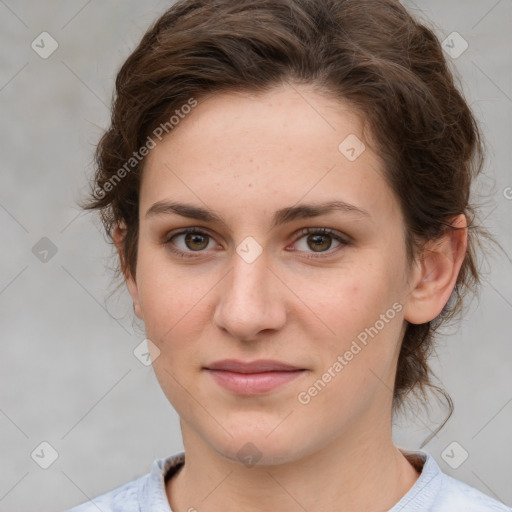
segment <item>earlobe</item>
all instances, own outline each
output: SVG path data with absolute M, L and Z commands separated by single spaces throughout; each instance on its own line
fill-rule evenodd
M 119 258 L 119 260 L 126 284 L 133 301 L 133 310 L 137 317 L 143 320 L 142 312 L 139 301 L 137 284 L 130 271 L 128 266 L 125 261 L 123 251 L 123 243 L 126 232 L 126 225 L 122 222 L 116 226 L 113 231 L 113 238 Z
M 439 315 L 448 301 L 455 286 L 460 269 L 464 260 L 467 248 L 467 224 L 465 215 L 461 214 L 450 221 L 451 228 L 447 226 L 444 233 L 440 238 L 427 243 L 417 261 L 412 283 L 412 288 L 405 307 L 405 319 L 411 323 L 418 324 L 429 322 Z

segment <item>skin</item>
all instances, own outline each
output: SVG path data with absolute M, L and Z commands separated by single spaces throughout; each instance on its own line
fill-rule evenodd
M 124 272 L 136 315 L 144 321 L 148 338 L 153 342 L 153 367 L 164 393 L 179 414 L 186 456 L 186 466 L 167 483 L 166 492 L 174 512 L 197 511 L 327 510 L 376 512 L 392 508 L 420 476 L 392 441 L 391 427 L 392 391 L 405 322 L 423 323 L 437 317 L 450 296 L 466 250 L 466 229 L 451 231 L 434 243 L 409 266 L 406 257 L 403 220 L 399 202 L 384 179 L 381 161 L 368 144 L 356 161 L 349 161 L 337 146 L 350 134 L 369 142 L 359 116 L 348 105 L 303 85 L 279 87 L 258 96 L 235 92 L 215 94 L 199 104 L 147 155 L 140 192 L 140 226 L 136 277 Z M 274 359 L 306 369 L 298 378 L 263 395 L 242 397 L 219 386 L 203 368 L 214 361 L 230 358 L 242 360 Z M 307 405 L 298 402 L 298 393 L 306 391 L 349 349 L 353 340 L 397 303 L 402 308 Z M 272 215 L 280 208 L 332 200 L 343 201 L 366 211 L 368 215 L 338 211 L 311 218 L 300 218 L 272 228 Z M 160 200 L 178 201 L 213 210 L 224 222 L 199 221 L 171 213 L 146 216 L 147 209 Z M 262 253 L 250 264 L 235 251 L 248 235 L 262 247 Z M 303 228 L 329 228 L 350 242 L 343 245 L 327 235 L 316 250 L 314 233 L 297 234 Z M 261 458 L 252 466 L 244 464 L 236 453 L 250 441 Z M 210 236 L 186 245 L 185 234 L 166 241 L 185 227 L 196 227 Z M 170 251 L 170 246 L 192 253 L 193 258 L 181 258 Z M 125 227 L 121 224 L 114 233 L 119 252 Z M 465 229 L 465 216 L 453 218 L 453 225 Z

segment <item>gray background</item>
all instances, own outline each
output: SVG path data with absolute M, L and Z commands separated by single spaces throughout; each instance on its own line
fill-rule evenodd
M 105 243 L 98 219 L 81 213 L 75 202 L 83 196 L 92 168 L 92 150 L 107 123 L 115 73 L 151 23 L 170 3 L 154 1 L 45 1 L 0 0 L 1 56 L 0 99 L 1 103 L 2 185 L 0 193 L 2 252 L 0 283 L 1 344 L 0 373 L 0 511 L 59 511 L 102 493 L 149 471 L 152 461 L 182 449 L 178 417 L 159 388 L 151 368 L 143 365 L 132 352 L 144 338 L 142 326 L 134 324 L 130 301 L 125 290 L 109 299 L 111 248 Z M 424 447 L 436 458 L 443 471 L 511 505 L 512 443 L 512 346 L 510 342 L 512 307 L 512 271 L 506 255 L 491 255 L 484 266 L 490 270 L 479 297 L 460 326 L 441 339 L 433 368 L 456 404 L 455 414 L 442 431 Z M 509 222 L 512 216 L 511 128 L 512 114 L 512 1 L 433 1 L 403 2 L 414 13 L 433 22 L 440 40 L 457 30 L 470 46 L 458 59 L 449 58 L 461 79 L 463 90 L 481 123 L 489 147 L 485 175 L 479 183 L 484 221 L 510 256 L 512 240 Z M 402 419 L 394 431 L 397 444 L 416 449 L 443 417 L 441 408 L 433 407 L 430 413 Z M 51 56 L 43 60 L 30 46 L 43 30 L 49 32 L 60 46 Z M 452 469 L 440 454 L 455 440 L 470 454 L 458 469 Z M 45 440 L 58 452 L 58 457 L 48 469 L 42 469 L 30 455 Z M 32 249 L 45 236 L 58 251 L 41 262 Z M 36 450 L 38 462 L 49 461 L 49 450 Z

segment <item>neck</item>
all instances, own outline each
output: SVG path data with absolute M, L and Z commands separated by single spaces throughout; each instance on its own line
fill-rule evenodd
M 414 484 L 419 475 L 402 453 L 392 443 L 390 422 L 385 425 L 373 425 L 371 432 L 348 432 L 314 453 L 285 464 L 247 467 L 240 463 L 221 456 L 208 445 L 193 431 L 182 425 L 186 458 L 184 468 L 167 483 L 167 495 L 173 512 L 199 511 L 204 512 L 227 512 L 242 510 L 249 512 L 259 512 L 263 510 L 305 510 L 312 512 L 327 510 L 349 512 L 374 512 L 391 509 Z

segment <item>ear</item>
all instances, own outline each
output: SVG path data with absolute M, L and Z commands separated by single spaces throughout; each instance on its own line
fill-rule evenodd
M 454 229 L 447 227 L 441 238 L 428 242 L 417 259 L 411 281 L 411 291 L 405 307 L 404 319 L 411 323 L 418 324 L 429 322 L 438 316 L 448 301 L 453 290 L 467 250 L 467 223 L 465 215 L 461 214 L 451 220 L 450 224 Z
M 139 301 L 138 290 L 137 284 L 135 278 L 132 276 L 128 266 L 125 262 L 123 251 L 123 244 L 127 229 L 125 224 L 122 222 L 116 226 L 113 231 L 113 238 L 119 257 L 121 267 L 128 290 L 132 298 L 134 307 L 134 311 L 137 317 L 143 319 L 142 313 Z

